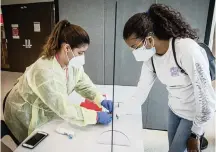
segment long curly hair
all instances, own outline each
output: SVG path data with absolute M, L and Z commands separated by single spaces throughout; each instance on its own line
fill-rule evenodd
M 134 33 L 137 38 L 144 39 L 151 32 L 153 32 L 155 36 L 161 40 L 167 40 L 173 37 L 177 38 L 177 37 L 181 38 L 185 38 L 198 39 L 198 37 L 196 31 L 190 27 L 190 25 L 185 21 L 180 13 L 172 8 L 166 5 L 162 4 L 152 4 L 147 12 L 142 13 L 138 13 L 132 16 L 126 23 L 124 27 L 123 34 L 123 39 L 128 39 Z

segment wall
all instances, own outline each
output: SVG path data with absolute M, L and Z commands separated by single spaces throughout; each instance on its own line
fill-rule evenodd
M 208 12 L 209 4 L 210 0 L 172 0 L 158 0 L 158 3 L 162 3 L 168 5 L 169 5 L 175 9 L 180 12 L 185 19 L 192 27 L 193 28 L 198 30 L 198 33 L 199 39 L 202 43 L 204 41 L 206 25 L 207 21 Z
M 216 26 L 215 24 L 214 31 L 213 40 L 212 51 L 214 56 L 216 57 Z M 213 84 L 214 89 L 216 90 L 216 80 L 212 82 Z M 216 122 L 216 121 L 215 120 L 215 122 Z
M 214 28 L 213 42 L 212 51 L 214 56 L 216 56 L 216 24 Z
M 5 5 L 18 4 L 32 3 L 43 2 L 50 2 L 55 0 L 2 0 L 1 3 L 1 5 Z
M 213 44 L 215 40 L 214 35 L 215 30 L 214 30 L 216 27 L 216 2 L 214 8 L 214 13 L 212 23 L 211 31 L 210 36 L 209 46 L 212 50 L 213 48 Z
M 105 10 L 105 4 L 103 0 L 59 0 L 59 16 L 60 20 L 66 19 L 68 20 L 73 24 L 75 24 L 80 26 L 86 30 L 89 35 L 90 39 L 90 44 L 88 50 L 86 51 L 85 58 L 86 61 L 84 67 L 85 71 L 94 83 L 99 84 L 104 84 L 104 65 L 105 67 L 104 58 L 104 52 L 105 42 L 104 44 L 105 36 L 105 25 L 104 27 L 105 21 L 105 16 L 104 18 Z M 110 42 L 113 43 L 113 41 Z M 112 75 L 109 76 L 112 77 Z

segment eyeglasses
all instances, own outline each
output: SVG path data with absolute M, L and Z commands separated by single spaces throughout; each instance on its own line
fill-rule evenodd
M 133 48 L 133 50 L 135 50 L 143 46 L 144 45 L 145 47 L 147 43 L 145 40 L 146 39 L 144 39 L 140 41 L 136 48 Z M 143 45 L 140 45 L 142 44 L 143 42 Z

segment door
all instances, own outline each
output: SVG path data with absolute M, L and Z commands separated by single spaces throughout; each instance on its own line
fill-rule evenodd
M 10 69 L 10 71 L 19 72 L 24 72 L 27 66 L 31 65 L 38 58 L 41 51 L 46 38 L 50 33 L 54 22 L 53 19 L 53 3 L 49 2 L 47 3 L 36 3 L 30 4 L 12 5 L 2 6 L 2 9 L 4 20 L 5 29 L 8 49 L 8 54 Z
M 20 5 L 18 6 L 12 5 L 10 6 L 2 6 L 2 11 L 4 20 L 5 32 L 6 37 L 7 41 L 8 57 L 10 68 L 10 70 L 15 71 L 20 71 L 18 72 L 24 71 L 24 67 L 26 62 L 26 56 L 28 56 L 26 49 L 23 45 L 25 45 L 25 39 L 24 34 L 26 33 L 24 25 L 25 25 L 24 20 L 26 20 L 27 16 L 23 16 L 23 13 Z
M 27 7 L 26 12 L 28 12 L 28 21 L 25 26 L 29 29 L 28 32 L 29 32 L 27 37 L 25 37 L 29 40 L 27 40 L 28 44 L 32 47 L 31 48 L 27 50 L 30 52 L 29 61 L 28 65 L 29 64 L 31 64 L 37 60 L 40 55 L 42 48 L 48 37 L 55 23 L 53 18 L 54 10 L 53 11 L 54 4 L 52 3 L 36 3 L 32 4 L 29 4 L 25 7 Z

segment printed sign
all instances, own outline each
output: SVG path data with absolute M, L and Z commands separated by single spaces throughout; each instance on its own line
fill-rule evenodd
M 19 33 L 19 29 L 18 24 L 13 24 L 11 25 L 12 29 L 12 35 L 13 39 L 20 39 Z
M 3 21 L 2 11 L 0 7 L 0 23 L 2 27 Z
M 41 32 L 40 26 L 40 22 L 34 22 L 34 32 Z

